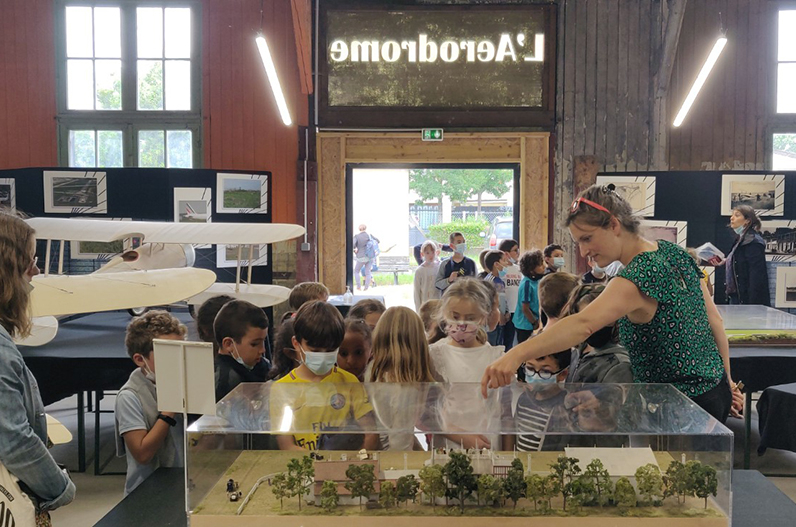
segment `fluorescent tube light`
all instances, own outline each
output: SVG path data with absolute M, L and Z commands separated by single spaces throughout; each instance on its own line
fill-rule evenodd
M 277 74 L 269 49 L 264 36 L 260 34 L 256 39 L 256 43 L 273 93 L 283 122 L 288 127 L 292 122 L 286 102 Z
M 715 64 L 719 57 L 727 42 L 727 38 L 722 36 L 718 38 L 711 52 L 701 70 L 685 100 L 673 123 L 674 127 L 679 127 L 682 123 Z

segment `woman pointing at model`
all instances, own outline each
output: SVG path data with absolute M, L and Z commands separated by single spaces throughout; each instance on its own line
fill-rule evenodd
M 625 267 L 608 285 L 602 294 L 580 313 L 565 318 L 536 337 L 516 347 L 488 367 L 482 379 L 482 392 L 511 383 L 520 364 L 532 358 L 544 356 L 584 342 L 594 332 L 613 323 L 617 323 L 621 343 L 629 352 L 635 383 L 670 383 L 723 423 L 729 414 L 737 415 L 742 408 L 742 398 L 730 376 L 729 346 L 720 315 L 700 278 L 701 274 L 696 264 L 684 249 L 667 241 L 650 241 L 640 235 L 640 221 L 627 201 L 614 192 L 614 185 L 602 186 L 594 185 L 586 190 L 573 202 L 566 224 L 582 255 L 590 258 L 603 268 L 618 259 Z

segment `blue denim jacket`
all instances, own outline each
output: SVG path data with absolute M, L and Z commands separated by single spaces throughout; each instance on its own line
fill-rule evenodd
M 23 482 L 38 498 L 40 510 L 51 510 L 71 502 L 75 493 L 75 485 L 58 466 L 46 448 L 47 432 L 44 408 L 35 378 L 26 366 L 22 356 L 5 328 L 0 325 L 0 461 L 10 473 Z

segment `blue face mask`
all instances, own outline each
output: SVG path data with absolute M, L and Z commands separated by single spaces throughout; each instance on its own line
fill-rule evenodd
M 253 370 L 254 366 L 250 366 L 244 362 L 239 353 L 236 346 L 235 342 L 233 340 L 233 349 L 235 353 L 232 354 L 232 356 L 236 361 L 237 362 L 249 370 Z M 234 355 L 237 354 L 237 357 Z
M 565 266 L 565 259 L 562 257 L 554 257 L 553 260 L 553 264 L 556 269 L 559 269 Z
M 465 254 L 463 253 L 467 250 L 467 246 L 466 242 L 464 243 L 456 244 L 454 249 L 456 253 L 461 254 Z
M 538 385 L 552 385 L 558 383 L 555 375 L 547 379 L 543 379 L 536 375 L 531 375 L 531 372 L 526 369 L 526 383 L 531 384 Z
M 306 351 L 302 348 L 300 348 L 304 356 L 302 362 L 310 371 L 316 375 L 321 376 L 328 374 L 336 364 L 339 349 L 332 352 L 318 352 Z
M 504 278 L 507 273 L 508 272 L 504 269 L 499 271 L 498 275 L 500 278 Z
M 737 227 L 734 229 L 733 229 L 736 234 L 741 235 L 745 229 L 745 226 L 743 225 L 738 227 Z

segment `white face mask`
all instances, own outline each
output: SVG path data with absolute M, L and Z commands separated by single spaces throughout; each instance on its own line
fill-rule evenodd
M 464 243 L 456 244 L 454 248 L 454 251 L 459 254 L 464 254 L 467 249 L 467 245 L 466 242 Z
M 146 378 L 147 379 L 154 384 L 155 382 L 156 384 L 156 376 L 155 372 L 151 369 L 150 369 L 147 361 L 145 357 L 144 360 L 144 364 L 143 368 L 144 370 L 144 374 Z
M 332 352 L 319 352 L 305 351 L 300 345 L 299 348 L 304 356 L 304 358 L 301 362 L 312 372 L 316 375 L 321 376 L 328 374 L 336 364 L 339 349 Z
M 254 366 L 250 366 L 244 362 L 239 353 L 237 349 L 236 344 L 233 339 L 233 346 L 234 352 L 232 356 L 237 362 L 249 370 L 253 370 Z M 235 353 L 237 353 L 237 357 L 236 358 Z

